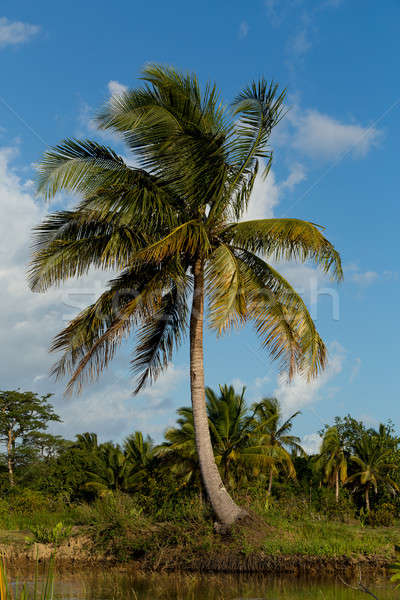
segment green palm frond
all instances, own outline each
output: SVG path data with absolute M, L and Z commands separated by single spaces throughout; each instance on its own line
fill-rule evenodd
M 87 195 L 103 186 L 125 183 L 131 175 L 132 171 L 125 163 L 123 159 L 115 153 L 112 149 L 91 140 L 83 140 L 68 139 L 45 153 L 39 169 L 38 192 L 46 198 L 51 199 L 58 192 L 64 190 L 73 191 Z
M 286 280 L 273 267 L 251 252 L 242 249 L 236 253 L 247 267 L 253 278 L 253 289 L 248 301 L 248 318 L 252 320 L 265 348 L 269 349 L 271 356 L 281 362 L 281 368 L 287 370 L 291 379 L 296 372 L 306 373 L 309 378 L 316 376 L 325 367 L 326 359 L 326 348 L 317 331 L 314 323 L 303 300 Z
M 174 350 L 180 345 L 186 329 L 188 309 L 186 291 L 183 286 L 173 285 L 172 289 L 164 295 L 158 308 L 144 322 L 138 333 L 138 342 L 132 362 L 133 372 L 139 376 L 135 392 L 136 393 L 143 387 L 148 380 L 154 381 L 158 376 L 168 365 Z
M 277 261 L 297 260 L 303 262 L 309 260 L 313 261 L 327 273 L 331 273 L 332 277 L 338 280 L 342 279 L 343 274 L 339 255 L 332 245 L 322 234 L 316 225 L 302 220 L 285 218 L 286 219 L 263 219 L 236 223 L 227 228 L 226 235 L 232 244 L 250 252 L 265 254 L 270 260 Z

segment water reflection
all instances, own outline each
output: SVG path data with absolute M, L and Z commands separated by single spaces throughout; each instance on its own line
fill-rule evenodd
M 62 600 L 220 600 L 347 600 L 367 599 L 372 597 L 347 587 L 338 579 L 320 580 L 286 576 L 276 577 L 249 575 L 179 574 L 173 573 L 142 573 L 126 568 L 107 567 L 100 569 L 71 570 L 61 569 L 56 571 L 55 581 L 55 598 Z M 393 600 L 400 597 L 394 590 L 394 586 L 387 579 L 380 576 L 377 580 L 371 581 L 371 575 L 362 580 L 380 600 Z M 9 568 L 9 574 L 13 580 L 29 582 L 33 580 L 33 570 Z

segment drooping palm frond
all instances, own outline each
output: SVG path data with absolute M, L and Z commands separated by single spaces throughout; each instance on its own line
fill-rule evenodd
M 322 234 L 317 226 L 311 223 L 296 219 L 283 218 L 285 219 L 262 219 L 251 221 L 245 221 L 231 225 L 226 231 L 226 235 L 231 243 L 235 246 L 254 253 L 261 253 L 267 256 L 270 261 L 282 261 L 296 260 L 303 262 L 309 260 L 313 261 L 327 273 L 331 274 L 334 279 L 341 280 L 343 276 L 340 257 L 338 253 L 333 246 Z
M 132 370 L 138 377 L 135 394 L 149 381 L 153 382 L 168 365 L 174 350 L 178 348 L 186 331 L 188 310 L 186 290 L 183 285 L 178 286 L 174 283 L 172 288 L 164 294 L 156 311 L 147 317 L 138 332 L 138 342 L 132 361 Z

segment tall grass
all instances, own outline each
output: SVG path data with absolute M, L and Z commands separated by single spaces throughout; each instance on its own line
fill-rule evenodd
M 17 582 L 14 590 L 8 579 L 5 563 L 3 559 L 0 562 L 0 600 L 53 600 L 54 594 L 54 563 L 52 558 L 49 565 L 45 579 L 41 584 L 39 582 L 38 569 L 36 568 L 33 586 L 28 586 L 25 582 L 21 587 Z

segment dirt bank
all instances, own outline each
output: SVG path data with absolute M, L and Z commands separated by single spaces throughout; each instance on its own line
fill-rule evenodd
M 267 573 L 318 576 L 335 576 L 339 574 L 350 576 L 360 569 L 364 572 L 383 573 L 392 561 L 386 557 L 372 556 L 348 556 L 327 557 L 300 555 L 269 555 L 263 552 L 251 552 L 245 555 L 228 547 L 223 552 L 219 547 L 217 552 L 208 551 L 191 554 L 178 548 L 163 549 L 157 554 L 139 557 L 124 564 L 146 571 L 174 571 L 232 573 Z M 59 567 L 83 567 L 87 565 L 118 564 L 117 559 L 95 550 L 89 537 L 76 536 L 55 548 L 52 544 L 4 543 L 0 545 L 0 552 L 7 562 L 16 565 L 26 565 L 37 560 L 41 563 L 47 562 L 53 554 Z

